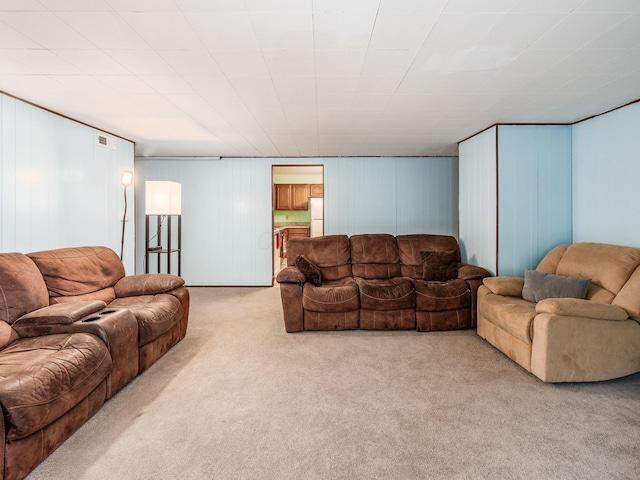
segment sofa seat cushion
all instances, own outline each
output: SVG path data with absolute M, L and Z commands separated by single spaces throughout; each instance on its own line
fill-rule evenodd
M 70 410 L 100 385 L 112 370 L 112 360 L 105 344 L 96 336 L 84 333 L 57 334 L 17 340 L 0 352 L 0 402 L 5 413 L 8 440 L 19 440 L 43 428 Z
M 125 308 L 131 311 L 135 316 L 138 322 L 139 330 L 139 346 L 143 346 L 159 337 L 171 329 L 174 325 L 178 323 L 183 313 L 182 307 L 178 299 L 171 295 L 167 294 L 161 294 L 157 295 L 149 295 L 118 298 L 112 302 L 109 306 L 119 308 Z
M 302 304 L 304 309 L 310 311 L 326 313 L 337 313 L 350 311 L 358 309 L 360 305 L 359 298 L 358 285 L 352 277 L 347 277 L 337 281 L 324 282 L 318 287 L 310 283 L 304 283 Z
M 415 293 L 413 285 L 410 279 L 401 277 L 396 278 L 372 280 L 360 278 L 355 279 L 360 291 L 360 304 L 362 309 L 377 310 L 383 311 L 405 309 L 415 307 Z
M 484 318 L 507 333 L 529 345 L 532 343 L 533 329 L 533 321 L 536 315 L 536 304 L 517 297 L 507 297 L 493 294 L 485 295 L 483 300 L 478 306 Z
M 416 311 L 440 311 L 455 310 L 471 306 L 471 293 L 467 282 L 461 279 L 456 279 L 446 282 L 439 282 L 419 280 L 414 280 L 413 282 L 416 292 Z

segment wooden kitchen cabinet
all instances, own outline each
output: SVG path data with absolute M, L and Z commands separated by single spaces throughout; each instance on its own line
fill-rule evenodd
M 312 198 L 323 198 L 323 184 L 310 184 L 309 196 Z
M 275 184 L 275 210 L 293 210 L 292 198 L 291 191 L 291 184 Z
M 275 210 L 308 210 L 309 184 L 275 184 Z
M 293 210 L 308 210 L 309 184 L 293 184 L 291 186 Z
M 286 229 L 286 239 L 287 241 L 293 238 L 305 238 L 309 237 L 310 231 L 310 227 L 290 227 Z

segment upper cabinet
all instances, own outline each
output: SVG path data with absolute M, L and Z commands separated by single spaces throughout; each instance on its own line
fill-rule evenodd
M 313 184 L 309 185 L 309 196 L 312 198 L 323 198 L 323 184 Z
M 308 210 L 309 184 L 291 184 L 293 210 Z
M 275 210 L 292 210 L 291 184 L 275 184 Z
M 310 194 L 309 184 L 275 184 L 275 210 L 308 210 L 308 201 Z

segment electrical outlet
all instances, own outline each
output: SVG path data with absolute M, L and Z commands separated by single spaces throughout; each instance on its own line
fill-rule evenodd
M 285 217 L 286 220 L 289 220 L 289 216 L 287 214 Z

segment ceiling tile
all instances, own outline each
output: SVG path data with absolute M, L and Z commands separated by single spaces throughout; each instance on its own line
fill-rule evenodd
M 155 94 L 156 92 L 150 86 L 137 76 L 133 75 L 111 75 L 95 75 L 96 78 L 116 92 L 124 94 Z
M 247 11 L 244 0 L 173 0 L 180 10 L 184 12 L 196 13 L 205 12 L 245 12 Z M 130 0 L 121 0 L 120 1 L 126 2 Z M 152 2 L 156 0 L 148 0 Z
M 192 88 L 180 75 L 141 75 L 140 78 L 157 92 L 162 95 L 167 94 L 192 94 L 196 92 Z
M 640 14 L 634 14 L 627 18 L 587 44 L 585 48 L 618 48 L 623 49 L 636 46 L 640 43 L 640 39 L 637 34 L 640 30 Z
M 633 12 L 640 11 L 640 3 L 636 0 L 586 0 L 576 7 L 575 11 L 596 12 L 607 12 L 611 11 L 624 12 Z
M 359 50 L 357 51 L 315 51 L 315 67 L 316 75 L 321 76 L 342 76 L 359 75 L 364 61 L 365 50 Z
M 556 0 L 518 0 L 511 10 L 511 12 L 523 12 L 527 13 L 538 12 L 563 12 L 567 13 L 572 11 L 585 0 L 564 0 L 560 1 Z
M 141 49 L 150 48 L 147 44 L 118 14 L 111 12 L 59 12 L 57 15 L 75 30 L 79 32 L 94 45 L 102 49 Z M 75 48 L 88 48 L 89 47 L 76 46 Z M 56 47 L 59 48 L 74 48 L 69 46 L 67 47 Z
M 572 13 L 568 15 L 548 32 L 532 45 L 533 48 L 542 49 L 553 49 L 580 48 L 588 43 L 593 39 L 603 34 L 626 17 L 625 13 L 612 13 L 597 14 L 589 13 Z
M 313 16 L 313 39 L 315 48 L 319 50 L 362 50 L 368 47 L 376 17 L 376 11 L 367 11 L 363 12 L 316 12 Z
M 237 76 L 259 76 L 266 77 L 270 75 L 266 65 L 263 57 L 261 53 L 257 51 L 212 51 L 211 54 L 218 65 L 222 70 L 224 74 L 230 77 Z
M 78 74 L 82 74 L 81 70 L 64 59 L 52 52 L 47 50 L 15 50 L 0 50 L 1 54 L 5 57 L 21 63 L 31 70 L 29 73 L 49 75 L 47 74 L 65 74 L 69 75 Z
M 5 24 L 0 22 L 0 45 L 4 48 L 12 49 L 17 48 L 32 49 L 41 48 L 39 44 L 31 40 L 14 29 Z
M 212 51 L 249 50 L 257 50 L 258 46 L 254 35 L 253 27 L 248 13 L 228 12 L 210 13 L 204 12 L 202 13 L 186 13 L 185 15 L 195 32 L 207 48 Z
M 130 73 L 128 70 L 105 53 L 99 50 L 55 50 L 52 52 L 64 59 L 69 63 L 74 65 L 87 74 L 96 75 L 126 75 Z
M 263 52 L 263 57 L 267 65 L 269 71 L 272 76 L 309 76 L 314 75 L 315 69 L 314 56 L 313 51 L 267 51 Z
M 312 0 L 271 0 L 267 1 L 261 0 L 244 0 L 244 3 L 247 9 L 252 12 L 312 12 Z
M 0 0 L 0 11 L 41 11 L 46 9 L 41 3 L 36 0 Z
M 394 93 L 402 80 L 400 76 L 395 77 L 385 76 L 361 76 L 356 90 L 356 94 L 361 95 L 390 95 Z
M 514 60 L 509 63 L 502 69 L 501 74 L 506 75 L 537 75 L 549 69 L 571 54 L 573 50 L 539 50 L 529 49 L 520 53 Z
M 105 0 L 39 0 L 41 4 L 51 11 L 111 11 L 112 9 Z
M 313 50 L 313 29 L 311 12 L 279 12 L 277 13 L 251 13 L 250 16 L 255 37 L 263 51 L 284 50 Z
M 560 21 L 565 14 L 558 12 L 545 12 L 541 13 L 509 13 L 501 16 L 498 22 L 488 31 L 487 35 L 481 38 L 478 45 L 483 48 L 523 49 L 527 48 Z
M 250 107 L 273 108 L 280 108 L 279 99 L 270 77 L 266 76 L 262 77 L 258 76 L 248 76 L 246 77 L 236 77 L 230 78 L 230 82 L 234 87 L 240 98 L 242 98 L 246 105 Z
M 467 13 L 471 12 L 476 13 L 502 13 L 510 10 L 513 6 L 513 0 L 485 0 L 481 1 L 473 0 L 450 0 L 447 4 L 445 10 L 447 12 L 457 13 L 462 12 Z
M 188 83 L 200 94 L 229 95 L 235 95 L 236 93 L 228 78 L 215 76 L 214 77 L 206 76 L 183 76 Z
M 357 87 L 359 80 L 359 76 L 318 76 L 316 79 L 316 90 L 318 95 L 352 95 L 356 93 Z
M 410 13 L 380 12 L 377 17 L 371 40 L 371 48 L 383 50 L 397 49 L 404 50 L 414 50 L 418 49 L 422 46 L 438 19 L 439 15 L 435 13 Z
M 137 34 L 145 40 L 148 45 L 155 49 L 177 50 L 198 49 L 204 48 L 202 43 L 183 14 L 175 12 L 161 12 L 147 13 L 132 12 L 130 13 L 120 13 L 121 17 L 135 30 Z
M 313 0 L 313 10 L 317 12 L 338 12 L 343 11 L 347 12 L 372 11 L 378 11 L 380 0 L 351 0 L 347 1 L 343 0 Z
M 223 76 L 223 73 L 211 55 L 207 50 L 197 50 L 159 50 L 157 52 L 175 71 L 183 76 L 205 76 L 209 77 L 218 76 Z
M 180 0 L 105 0 L 116 12 L 161 12 L 178 11 L 177 3 L 180 3 Z
M 384 12 L 441 12 L 450 0 L 380 0 L 379 12 Z
M 158 54 L 150 50 L 107 50 L 106 53 L 115 60 L 134 74 L 147 75 L 170 75 L 176 73 Z
M 401 76 L 406 73 L 416 56 L 417 51 L 409 50 L 368 50 L 361 70 L 361 74 L 367 76 Z
M 73 28 L 64 22 L 53 13 L 49 12 L 0 12 L 0 20 L 41 46 L 45 48 L 55 49 L 76 48 L 93 48 L 93 45 Z
M 476 48 L 482 39 L 492 27 L 502 19 L 502 15 L 498 14 L 484 13 L 443 13 L 438 19 L 423 47 L 429 49 L 439 49 L 449 51 L 460 49 L 471 49 Z

